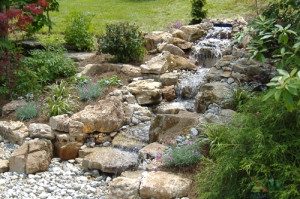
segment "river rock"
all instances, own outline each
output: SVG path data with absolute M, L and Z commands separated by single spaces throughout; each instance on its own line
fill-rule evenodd
M 0 134 L 7 138 L 9 141 L 20 145 L 23 144 L 24 140 L 29 136 L 28 128 L 27 127 L 23 122 L 17 121 L 0 121 Z
M 162 85 L 160 82 L 157 82 L 152 79 L 147 79 L 149 80 L 138 80 L 131 83 L 128 86 L 129 91 L 135 96 L 138 103 L 138 104 L 142 105 L 157 104 L 161 102 L 162 100 L 162 93 L 161 89 Z
M 86 106 L 83 110 L 72 115 L 71 119 L 77 121 L 82 122 L 84 126 L 83 127 L 83 133 L 91 133 L 97 131 L 103 133 L 110 133 L 118 130 L 122 126 L 128 122 L 128 117 L 127 119 L 126 113 L 128 113 L 128 106 L 117 99 L 113 98 L 108 98 L 110 99 L 101 100 L 96 103 L 98 104 L 90 105 Z
M 92 149 L 92 152 L 85 156 L 83 160 L 82 165 L 84 168 L 91 169 L 98 169 L 102 171 L 103 172 L 117 174 L 115 173 L 120 173 L 123 171 L 132 169 L 136 169 L 138 165 L 138 155 L 135 153 L 130 152 L 110 147 L 97 147 Z
M 195 107 L 196 111 L 200 113 L 204 113 L 208 106 L 209 105 L 215 103 L 219 105 L 223 108 L 227 108 L 230 107 L 230 100 L 231 100 L 233 96 L 233 92 L 232 91 L 229 87 L 227 83 L 219 82 L 213 82 L 211 83 L 207 83 L 201 86 L 200 92 L 196 95 L 195 100 Z
M 64 115 L 59 115 L 50 117 L 49 124 L 52 129 L 59 131 L 65 132 L 69 132 L 69 123 L 70 119 L 68 115 L 66 114 L 62 114 Z
M 51 127 L 49 125 L 40 123 L 31 123 L 28 128 L 29 129 L 29 133 L 31 138 L 43 138 L 47 139 L 52 140 L 55 138 L 54 133 L 52 131 Z
M 50 164 L 52 156 L 53 156 L 53 149 L 51 141 L 47 140 L 31 140 L 23 144 L 13 152 L 10 158 L 9 163 L 9 168 L 11 172 L 13 172 L 31 174 L 38 172 L 45 171 L 47 170 Z
M 189 178 L 184 178 L 175 174 L 165 172 L 161 171 L 151 171 L 146 174 L 142 179 L 139 192 L 140 192 L 140 197 L 143 198 L 156 198 L 167 199 L 178 198 L 187 196 L 190 190 L 192 182 Z
M 120 177 L 113 179 L 114 180 L 109 183 L 109 193 L 106 197 L 106 199 L 118 199 L 122 198 L 131 199 L 139 199 L 139 191 L 140 181 L 137 179 L 123 177 Z
M 157 114 L 155 118 L 153 120 L 150 127 L 149 134 L 149 139 L 150 143 L 154 142 L 158 142 L 165 141 L 168 139 L 173 139 L 180 135 L 184 135 L 189 134 L 190 128 L 191 128 L 198 124 L 198 120 L 199 116 L 198 114 L 186 111 L 182 111 L 175 115 L 171 114 Z

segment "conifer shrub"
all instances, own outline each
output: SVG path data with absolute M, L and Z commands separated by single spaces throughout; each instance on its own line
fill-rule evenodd
M 300 109 L 289 112 L 285 107 L 282 101 L 278 102 L 274 99 L 269 99 L 262 104 L 262 96 L 256 96 L 239 107 L 241 113 L 237 114 L 233 121 L 225 125 L 211 127 L 206 133 L 211 142 L 211 147 L 210 152 L 211 158 L 203 158 L 201 163 L 206 165 L 204 171 L 198 174 L 196 178 L 198 185 L 198 190 L 199 198 L 204 199 L 215 199 L 224 198 L 228 199 L 243 198 L 280 198 L 291 199 L 300 197 L 300 155 L 299 150 L 300 142 L 299 138 L 300 126 Z
M 145 55 L 146 51 L 144 47 L 144 43 L 145 43 L 142 32 L 137 25 L 132 25 L 128 23 L 120 23 L 116 24 L 106 24 L 106 34 L 100 37 L 98 41 L 99 47 L 99 53 L 108 53 L 115 56 L 112 60 L 116 62 L 127 63 L 133 61 L 142 61 Z
M 205 6 L 206 2 L 206 0 L 191 0 L 192 6 L 191 14 L 192 20 L 191 19 L 190 24 L 196 24 L 201 23 L 201 22 L 207 15 L 207 10 L 204 10 L 203 7 Z

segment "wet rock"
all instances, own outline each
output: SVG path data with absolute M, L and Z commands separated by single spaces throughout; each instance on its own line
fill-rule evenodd
M 118 99 L 112 98 L 107 99 L 98 101 L 98 103 L 94 105 L 88 105 L 81 111 L 72 115 L 71 119 L 77 121 L 84 123 L 83 129 L 83 133 L 91 133 L 97 131 L 103 133 L 108 133 L 113 132 L 117 130 L 127 122 L 126 113 L 127 105 L 122 103 Z
M 149 129 L 149 125 L 146 125 L 142 123 L 127 129 L 122 130 L 122 131 L 115 136 L 112 142 L 112 145 L 115 147 L 125 149 L 131 151 L 138 151 L 142 148 L 148 144 L 149 140 L 149 132 L 148 134 Z
M 134 95 L 135 95 L 137 102 L 141 105 L 156 104 L 162 101 L 162 93 L 161 88 L 162 86 L 160 82 L 157 82 L 151 79 L 148 80 L 141 80 L 135 81 L 129 84 L 128 87 L 129 91 Z
M 23 122 L 17 121 L 0 121 L 0 133 L 5 137 L 11 142 L 16 143 L 20 145 L 24 143 L 25 139 L 29 136 L 28 128 L 27 127 Z
M 138 165 L 138 156 L 136 153 L 132 153 L 127 151 L 122 151 L 122 150 L 110 147 L 95 147 L 92 152 L 85 156 L 83 160 L 82 165 L 84 168 L 93 169 L 98 169 L 102 171 L 103 172 L 117 174 L 115 173 L 120 173 L 123 171 L 132 169 L 136 169 Z
M 169 103 L 161 103 L 156 109 L 156 113 L 159 114 L 177 114 L 181 111 L 186 111 L 186 109 L 184 105 L 184 103 L 178 102 L 173 102 Z
M 202 29 L 203 28 L 199 25 L 186 25 L 188 26 L 183 26 L 179 29 L 184 32 L 182 40 L 183 39 L 187 41 L 192 42 L 193 42 L 198 40 L 206 35 L 206 31 Z
M 176 85 L 178 81 L 179 73 L 173 72 L 169 72 L 171 73 L 165 73 L 160 76 L 159 81 L 161 82 L 163 86 L 167 86 Z
M 52 156 L 53 156 L 53 150 L 52 143 L 48 140 L 33 140 L 26 142 L 23 144 L 13 152 L 11 158 L 10 156 L 9 164 L 9 168 L 11 172 L 23 173 L 30 174 L 47 170 L 50 164 Z
M 106 197 L 106 199 L 118 199 L 122 198 L 131 199 L 139 199 L 139 191 L 140 181 L 137 179 L 128 178 L 124 177 L 118 177 L 109 183 L 109 193 Z
M 28 128 L 29 133 L 31 138 L 43 138 L 47 139 L 52 140 L 55 138 L 54 133 L 52 131 L 51 127 L 49 125 L 40 123 L 31 123 Z
M 190 190 L 191 185 L 192 181 L 189 179 L 181 177 L 177 175 L 165 172 L 159 171 L 151 171 L 153 172 L 148 172 L 142 179 L 140 187 L 140 196 L 143 198 L 152 198 L 150 197 L 169 199 L 183 197 L 187 196 Z
M 179 135 L 185 135 L 189 133 L 190 128 L 191 128 L 198 124 L 198 121 L 199 115 L 197 114 L 185 111 L 182 111 L 175 115 L 169 114 L 157 114 L 153 121 L 152 121 L 149 132 L 149 139 L 150 143 L 155 142 L 159 142 L 164 141 L 167 139 L 173 139 L 177 137 Z
M 197 66 L 194 64 L 190 62 L 185 58 L 181 56 L 169 54 L 171 55 L 167 57 L 168 61 L 168 69 L 169 71 L 180 70 L 190 70 L 195 71 L 197 70 Z
M 167 101 L 171 101 L 177 98 L 176 91 L 175 93 L 174 85 L 170 85 L 172 86 L 165 86 L 162 90 L 162 94 L 163 98 Z
M 200 113 L 204 113 L 209 105 L 215 103 L 219 105 L 223 108 L 229 107 L 230 105 L 230 100 L 231 100 L 233 96 L 233 92 L 232 91 L 227 83 L 217 82 L 213 82 L 211 83 L 207 83 L 201 86 L 200 92 L 196 95 L 195 100 L 195 107 L 196 111 Z

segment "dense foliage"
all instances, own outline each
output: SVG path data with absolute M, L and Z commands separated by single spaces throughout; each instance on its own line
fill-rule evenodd
M 91 23 L 93 16 L 92 14 L 85 12 L 87 13 L 76 13 L 76 12 L 71 14 L 71 16 L 66 23 L 68 24 L 66 27 L 64 34 L 65 39 L 67 44 L 74 46 L 76 50 L 83 51 L 90 51 L 94 49 L 94 35 L 92 31 L 92 27 Z
M 15 74 L 16 82 L 15 86 L 14 91 L 20 95 L 28 93 L 39 93 L 42 91 L 43 87 L 56 81 L 56 79 L 64 77 L 69 77 L 73 75 L 78 71 L 73 61 L 65 56 L 65 50 L 61 48 L 56 49 L 36 50 L 32 50 L 30 53 L 31 57 L 25 57 L 22 61 L 22 67 L 14 72 Z
M 201 22 L 207 15 L 207 10 L 204 10 L 203 6 L 204 7 L 206 3 L 206 0 L 191 0 L 192 6 L 191 14 L 192 20 L 191 19 L 190 24 L 196 24 L 201 23 Z
M 212 127 L 207 131 L 207 135 L 211 140 L 211 147 L 210 154 L 212 158 L 202 162 L 207 164 L 205 170 L 196 176 L 199 184 L 199 195 L 201 199 L 238 198 L 254 198 L 258 195 L 267 198 L 282 198 L 289 199 L 300 197 L 300 156 L 299 149 L 300 143 L 299 139 L 300 125 L 300 109 L 290 112 L 284 107 L 283 102 L 278 102 L 272 98 L 261 104 L 261 97 L 255 97 L 250 100 L 244 105 L 240 106 L 241 113 L 237 115 L 233 121 L 223 126 L 216 126 Z
M 120 23 L 116 24 L 107 24 L 106 29 L 106 34 L 100 37 L 99 42 L 98 40 L 99 46 L 99 53 L 108 53 L 114 56 L 114 61 L 123 63 L 127 63 L 133 61 L 139 61 L 143 60 L 146 51 L 144 47 L 144 41 L 142 33 L 137 25 L 132 25 L 128 23 Z

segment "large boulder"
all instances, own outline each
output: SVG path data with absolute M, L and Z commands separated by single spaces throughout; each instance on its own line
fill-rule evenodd
M 142 179 L 139 192 L 141 198 L 153 198 L 168 199 L 179 198 L 188 196 L 188 194 L 190 190 L 192 182 L 192 180 L 174 174 L 161 171 L 151 171 L 153 172 L 148 172 Z
M 195 98 L 195 108 L 197 112 L 204 113 L 209 105 L 215 103 L 221 106 L 221 108 L 226 108 L 230 107 L 230 101 L 233 97 L 233 93 L 231 89 L 229 87 L 227 83 L 219 82 L 213 82 L 211 83 L 207 83 L 201 86 L 201 88 Z
M 127 113 L 130 112 L 127 105 L 122 103 L 121 101 L 115 98 L 108 98 L 110 99 L 101 100 L 97 103 L 93 105 L 88 105 L 81 111 L 72 115 L 71 119 L 77 121 L 82 122 L 84 126 L 83 127 L 83 133 L 91 133 L 97 131 L 103 133 L 110 133 L 116 131 L 125 124 L 129 123 Z
M 175 138 L 180 135 L 184 135 L 189 134 L 190 129 L 198 124 L 198 121 L 199 115 L 194 113 L 185 111 L 182 111 L 175 115 L 173 114 L 158 114 L 154 119 L 151 124 L 149 132 L 149 139 L 150 143 L 154 142 L 165 141 L 170 138 L 172 139 Z
M 185 52 L 180 48 L 179 47 L 172 44 L 167 44 L 163 47 L 162 51 L 167 51 L 174 55 L 183 56 L 185 55 Z
M 154 31 L 150 33 L 146 35 L 145 35 L 144 39 L 146 40 L 146 46 L 147 51 L 155 51 L 157 48 L 158 44 L 166 41 L 173 36 L 171 34 L 163 31 Z
M 196 41 L 205 36 L 207 32 L 203 29 L 202 28 L 200 25 L 186 25 L 188 26 L 183 26 L 179 29 L 185 34 L 182 35 L 184 40 L 192 42 Z
M 23 144 L 24 140 L 29 136 L 28 128 L 27 127 L 23 122 L 17 121 L 0 121 L 0 134 L 7 138 L 9 141 L 20 145 Z
M 70 119 L 68 115 L 66 114 L 62 114 L 64 115 L 59 115 L 50 117 L 49 124 L 52 129 L 63 132 L 69 132 L 69 123 Z
M 29 133 L 31 138 L 43 138 L 47 139 L 52 140 L 55 138 L 54 134 L 50 126 L 46 124 L 40 123 L 31 123 L 28 128 L 29 129 Z
M 135 153 L 120 150 L 120 149 L 109 147 L 96 147 L 91 149 L 87 149 L 88 151 L 87 153 L 81 152 L 81 154 L 85 154 L 82 164 L 83 167 L 89 169 L 98 169 L 102 171 L 103 172 L 117 174 L 115 173 L 120 173 L 126 170 L 135 169 L 137 168 L 138 164 L 138 155 Z
M 45 171 L 47 170 L 50 164 L 52 156 L 53 156 L 53 149 L 51 141 L 47 140 L 31 140 L 23 144 L 13 152 L 10 158 L 9 163 L 9 168 L 11 172 L 13 172 L 31 174 L 38 172 Z
M 132 178 L 122 177 L 118 177 L 112 180 L 109 184 L 109 193 L 106 197 L 106 199 L 118 199 L 122 198 L 131 199 L 139 199 L 139 192 L 140 182 L 138 179 Z
M 168 69 L 168 64 L 169 66 L 168 59 L 169 55 L 170 57 L 170 52 L 164 52 L 154 57 L 145 63 L 140 66 L 141 68 L 141 73 L 146 74 L 161 74 L 165 73 Z
M 137 102 L 141 105 L 156 104 L 161 102 L 162 100 L 162 93 L 161 89 L 162 85 L 160 82 L 157 82 L 152 79 L 147 79 L 149 80 L 138 80 L 131 83 L 128 86 L 129 91 L 134 95 L 135 95 Z

